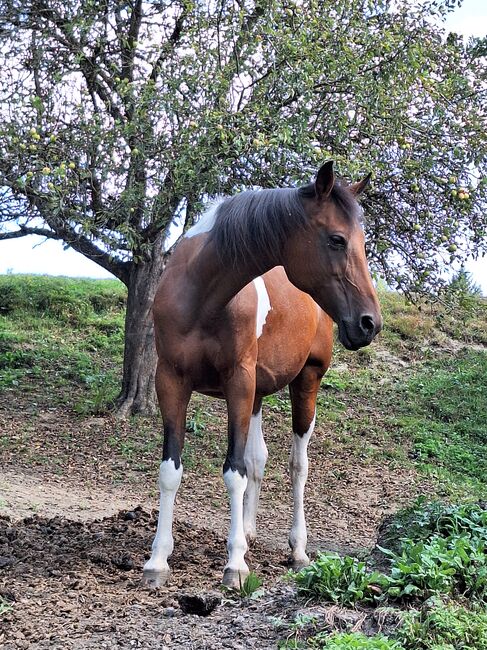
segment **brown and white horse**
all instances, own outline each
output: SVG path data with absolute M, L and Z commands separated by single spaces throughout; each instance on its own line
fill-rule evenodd
M 380 309 L 367 265 L 357 197 L 366 187 L 369 177 L 348 187 L 335 182 L 332 161 L 321 167 L 313 184 L 297 189 L 279 189 L 244 192 L 215 204 L 183 238 L 165 269 L 153 307 L 158 357 L 156 387 L 164 424 L 163 456 L 160 468 L 160 512 L 152 553 L 144 568 L 144 581 L 151 586 L 162 586 L 169 576 L 168 558 L 173 550 L 172 526 L 175 496 L 181 481 L 186 412 L 192 391 L 226 399 L 228 416 L 228 449 L 223 468 L 224 480 L 229 493 L 231 513 L 227 563 L 224 570 L 223 584 L 238 588 L 249 572 L 245 559 L 247 541 L 255 538 L 257 509 L 267 453 L 261 426 L 262 398 L 289 385 L 292 405 L 293 437 L 290 462 L 294 507 L 289 540 L 294 568 L 308 564 L 306 552 L 307 537 L 303 498 L 308 466 L 307 446 L 314 427 L 316 398 L 322 376 L 329 366 L 333 345 L 332 320 L 338 324 L 339 339 L 347 349 L 355 350 L 370 343 L 382 326 Z

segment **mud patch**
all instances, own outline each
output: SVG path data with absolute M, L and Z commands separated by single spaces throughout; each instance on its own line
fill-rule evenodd
M 247 618 L 243 613 L 235 614 L 242 604 L 229 603 L 219 608 L 204 624 L 197 616 L 198 638 L 191 639 L 193 625 L 182 625 L 175 620 L 181 616 L 175 593 L 185 589 L 218 590 L 225 560 L 225 540 L 219 533 L 194 527 L 187 523 L 175 522 L 175 550 L 171 562 L 173 572 L 170 583 L 163 590 L 152 592 L 141 586 L 141 568 L 148 554 L 156 526 L 156 513 L 150 514 L 140 507 L 112 517 L 90 522 L 73 521 L 60 517 L 49 518 L 34 516 L 16 522 L 4 517 L 0 520 L 0 596 L 13 607 L 3 618 L 0 639 L 3 648 L 17 648 L 160 647 L 194 647 L 252 647 L 247 645 L 210 645 L 215 642 L 212 631 L 208 640 L 204 640 L 205 630 L 232 611 L 241 624 Z M 285 569 L 282 555 L 257 544 L 248 553 L 249 564 L 271 585 Z M 232 634 L 233 642 L 239 637 Z

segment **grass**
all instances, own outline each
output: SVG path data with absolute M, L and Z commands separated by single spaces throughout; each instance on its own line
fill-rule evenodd
M 6 600 L 1 596 L 0 597 L 0 617 L 1 617 L 6 614 L 12 610 L 12 605 Z
M 351 366 L 343 368 L 340 360 L 339 370 L 331 370 L 325 376 L 318 398 L 318 421 L 331 428 L 330 439 L 339 440 L 353 453 L 372 460 L 401 465 L 414 465 L 416 469 L 436 484 L 440 493 L 447 496 L 457 494 L 481 498 L 487 498 L 487 355 L 484 350 L 463 348 L 455 353 L 440 351 L 432 355 L 428 353 L 422 360 L 391 370 L 388 359 L 381 363 L 375 362 L 367 367 Z
M 397 637 L 405 650 L 478 650 L 487 650 L 487 611 L 482 608 L 468 607 L 450 602 L 445 603 L 437 599 L 430 601 L 427 606 L 420 610 L 411 610 L 404 615 L 402 627 L 398 630 Z
M 37 385 L 42 382 L 47 405 L 66 404 L 82 414 L 102 411 L 116 395 L 119 387 L 119 375 L 123 352 L 123 308 L 126 290 L 119 281 L 58 278 L 48 278 L 41 276 L 0 276 L 0 389 L 9 392 L 21 390 L 28 393 L 36 390 Z
M 487 345 L 487 299 L 469 296 L 468 307 L 463 309 L 459 305 L 447 307 L 439 303 L 425 303 L 416 305 L 407 302 L 400 295 L 385 291 L 379 291 L 380 300 L 384 318 L 384 331 L 382 336 L 387 340 L 388 347 L 400 351 L 411 349 L 414 343 L 424 343 L 426 339 L 431 343 L 444 343 L 447 337 L 455 340 L 471 344 Z
M 433 466 L 457 477 L 467 479 L 484 487 L 487 480 L 487 354 L 483 351 L 466 351 L 453 356 L 429 361 L 402 386 L 397 391 L 397 407 L 394 419 L 402 434 L 412 439 L 418 462 L 427 470 L 432 470 Z

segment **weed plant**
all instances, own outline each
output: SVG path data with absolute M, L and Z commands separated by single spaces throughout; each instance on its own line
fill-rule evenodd
M 366 564 L 350 556 L 342 557 L 336 554 L 320 554 L 315 561 L 294 575 L 294 579 L 298 587 L 298 591 L 301 595 L 318 600 L 323 600 L 342 605 L 350 605 L 360 602 L 364 603 L 373 602 L 377 594 L 382 592 L 380 586 L 386 583 L 386 577 L 377 572 L 371 572 L 367 569 Z
M 320 554 L 316 561 L 294 576 L 299 593 L 305 596 L 346 606 L 388 603 L 397 607 L 413 603 L 422 607 L 403 614 L 404 620 L 393 640 L 378 636 L 367 638 L 359 634 L 331 635 L 327 632 L 321 632 L 308 638 L 303 646 L 296 643 L 284 647 L 344 648 L 390 648 L 412 650 L 487 650 L 487 510 L 480 504 L 445 505 L 437 502 L 428 503 L 422 497 L 412 506 L 397 515 L 389 524 L 383 539 L 390 542 L 393 548 L 380 547 L 391 563 L 389 575 L 369 570 L 365 563 L 354 558 Z M 469 608 L 455 602 L 453 598 L 469 603 Z
M 331 635 L 324 633 L 320 633 L 308 641 L 308 648 L 322 648 L 328 650 L 403 650 L 403 646 L 397 641 L 393 640 L 381 635 L 376 635 L 372 637 L 368 637 L 360 633 L 335 633 Z
M 420 610 L 412 610 L 404 614 L 402 626 L 398 629 L 396 636 L 406 650 L 435 650 L 439 649 L 470 650 L 487 650 L 487 610 L 479 608 L 467 608 L 452 602 L 444 603 L 439 600 L 434 600 Z

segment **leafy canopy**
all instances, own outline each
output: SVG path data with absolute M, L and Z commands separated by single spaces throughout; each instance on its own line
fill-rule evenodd
M 131 264 L 148 260 L 161 249 L 171 224 L 180 217 L 191 221 L 207 197 L 251 186 L 272 187 L 306 182 L 325 159 L 335 158 L 341 175 L 354 180 L 371 170 L 376 180 L 364 202 L 371 264 L 393 284 L 412 289 L 437 289 L 442 264 L 486 250 L 486 212 L 487 168 L 485 118 L 486 95 L 485 40 L 473 40 L 466 45 L 459 36 L 444 33 L 441 22 L 454 1 L 365 1 L 222 0 L 218 2 L 117 0 L 10 0 L 0 3 L 0 64 L 2 68 L 0 143 L 1 239 L 33 233 L 59 238 L 125 280 Z

